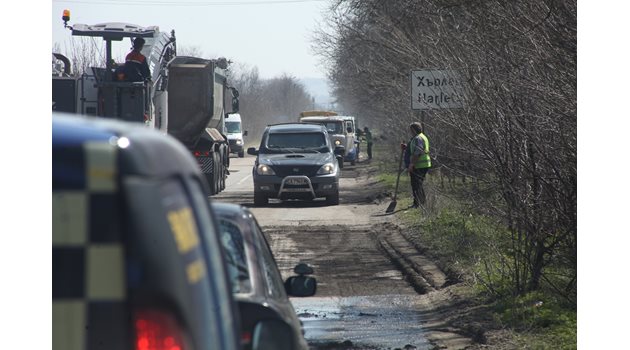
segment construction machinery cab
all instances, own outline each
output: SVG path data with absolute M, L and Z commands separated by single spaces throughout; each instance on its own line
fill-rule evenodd
M 162 111 L 166 102 L 166 97 L 161 95 L 165 93 L 166 79 L 165 69 L 166 63 L 176 55 L 174 31 L 169 35 L 160 31 L 157 26 L 142 27 L 137 25 L 126 23 L 112 22 L 93 25 L 77 24 L 68 27 L 71 31 L 73 36 L 94 37 L 101 37 L 105 42 L 105 67 L 91 67 L 92 71 L 83 75 L 92 75 L 95 82 L 96 95 L 95 108 L 96 116 L 118 119 L 135 122 L 140 122 L 162 130 L 166 124 L 165 115 Z M 121 41 L 126 38 L 133 39 L 141 39 L 146 41 L 142 51 L 148 62 L 151 76 L 150 81 L 129 81 L 123 77 L 125 70 L 112 59 L 112 42 Z M 89 87 L 83 86 L 84 90 Z

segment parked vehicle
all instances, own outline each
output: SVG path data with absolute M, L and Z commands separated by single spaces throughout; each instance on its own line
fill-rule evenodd
M 53 114 L 52 136 L 52 350 L 125 349 L 239 350 L 238 331 L 240 327 L 216 227 L 207 198 L 208 187 L 194 159 L 181 143 L 169 136 L 136 124 L 105 119 Z
M 351 165 L 355 165 L 357 158 L 356 140 L 354 130 L 351 124 L 340 116 L 332 115 L 323 115 L 317 116 L 311 115 L 305 116 L 303 111 L 298 122 L 318 123 L 325 126 L 335 146 L 336 147 L 343 147 L 343 155 L 344 161 L 349 161 Z M 314 110 L 309 114 L 315 114 Z
M 240 158 L 244 158 L 244 136 L 247 136 L 247 131 L 242 131 L 242 123 L 240 114 L 236 113 L 226 115 L 225 126 L 225 133 L 228 139 L 230 151 L 230 153 L 236 153 Z
M 268 125 L 263 133 L 259 150 L 252 147 L 248 149 L 248 154 L 257 155 L 253 170 L 254 192 L 254 205 L 266 205 L 269 198 L 312 200 L 316 198 L 325 197 L 328 204 L 336 206 L 339 202 L 339 179 L 341 170 L 338 164 L 343 162 L 339 147 L 334 149 L 325 126 L 318 124 L 298 123 Z
M 245 349 L 273 350 L 294 349 L 309 349 L 303 335 L 302 325 L 287 295 L 294 296 L 313 296 L 316 291 L 316 279 L 305 275 L 313 273 L 313 269 L 303 263 L 296 266 L 295 271 L 300 275 L 289 277 L 284 283 L 269 245 L 270 240 L 260 227 L 251 211 L 239 205 L 212 202 L 212 208 L 218 219 L 221 236 L 221 241 L 226 252 L 233 292 L 240 311 L 241 327 L 241 342 Z M 262 335 L 264 328 L 268 334 Z

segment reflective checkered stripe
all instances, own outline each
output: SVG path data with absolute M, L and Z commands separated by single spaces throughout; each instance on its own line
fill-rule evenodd
M 129 347 L 128 315 L 126 309 L 125 254 L 121 239 L 116 199 L 117 181 L 117 159 L 116 147 L 106 142 L 85 143 L 80 159 L 84 168 L 83 179 L 75 179 L 75 183 L 84 184 L 84 188 L 75 188 L 71 185 L 54 189 L 52 199 L 53 229 L 52 241 L 53 271 L 53 350 L 101 349 L 123 349 Z

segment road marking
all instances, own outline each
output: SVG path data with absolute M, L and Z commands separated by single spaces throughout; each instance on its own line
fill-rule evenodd
M 248 175 L 237 183 L 237 185 L 242 183 L 250 177 L 253 175 L 250 174 Z

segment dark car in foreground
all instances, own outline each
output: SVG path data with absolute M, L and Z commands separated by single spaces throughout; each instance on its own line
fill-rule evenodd
M 53 115 L 52 133 L 52 337 L 54 350 L 104 349 L 239 350 L 239 323 L 217 229 L 207 198 L 207 185 L 195 160 L 185 148 L 173 138 L 142 126 L 111 120 L 73 116 Z
M 343 163 L 343 156 L 337 156 L 327 131 L 323 125 L 304 123 L 287 123 L 267 126 L 263 134 L 259 150 L 248 148 L 248 154 L 257 155 L 253 170 L 254 192 L 254 204 L 258 206 L 267 204 L 269 198 L 311 200 L 316 198 L 325 197 L 328 204 L 333 205 L 339 204 L 339 183 L 340 171 L 339 162 Z
M 246 208 L 238 205 L 213 202 L 211 207 L 217 216 L 221 233 L 221 241 L 226 252 L 228 268 L 232 283 L 232 289 L 240 311 L 241 325 L 241 342 L 245 349 L 277 350 L 292 349 L 309 349 L 304 339 L 302 326 L 287 296 L 313 296 L 316 291 L 316 280 L 305 275 L 314 273 L 312 269 L 305 264 L 298 264 L 294 270 L 298 275 L 283 281 L 268 243 L 269 239 L 261 229 L 252 213 Z

